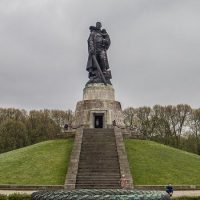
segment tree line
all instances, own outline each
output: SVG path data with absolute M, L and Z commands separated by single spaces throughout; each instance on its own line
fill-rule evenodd
M 73 120 L 73 114 L 71 110 L 64 111 L 60 110 L 50 110 L 46 109 L 42 110 L 32 110 L 28 112 L 22 109 L 6 108 L 0 108 L 0 153 L 8 151 L 29 145 L 46 140 L 51 139 L 55 139 L 59 133 L 61 133 L 65 124 L 67 124 L 70 126 Z
M 148 107 L 142 107 L 136 108 L 130 107 L 123 110 L 125 124 L 127 129 L 131 131 L 134 134 L 140 134 L 143 138 L 153 140 L 168 145 L 198 154 L 200 155 L 200 108 L 196 109 L 192 109 L 189 105 L 184 104 L 180 104 L 175 106 L 170 105 L 166 106 L 156 105 L 152 108 Z M 74 119 L 73 111 L 69 110 L 65 111 L 61 110 L 50 110 L 46 109 L 42 110 L 32 110 L 28 112 L 24 109 L 4 108 L 0 108 L 0 153 L 8 151 L 29 145 L 46 140 L 54 139 L 63 131 L 63 127 L 67 124 L 71 126 Z
M 184 104 L 180 104 L 175 106 L 170 105 L 166 106 L 156 105 L 152 108 L 148 107 L 143 107 L 135 108 L 131 107 L 127 108 L 123 111 L 125 118 L 124 122 L 127 128 L 132 131 L 133 134 L 141 134 L 145 139 L 149 139 L 168 145 L 188 151 L 199 154 L 200 156 L 200 108 L 196 109 L 192 109 L 189 105 Z

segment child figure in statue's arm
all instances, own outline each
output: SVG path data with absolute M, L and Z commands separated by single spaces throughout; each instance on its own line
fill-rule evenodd
M 103 37 L 103 45 L 106 51 L 107 50 L 108 50 L 109 47 L 111 42 L 110 43 L 110 38 L 106 30 L 107 29 L 102 29 L 101 33 Z

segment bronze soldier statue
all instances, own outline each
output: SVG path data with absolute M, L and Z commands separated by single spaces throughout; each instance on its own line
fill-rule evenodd
M 112 78 L 111 75 L 111 71 L 107 69 L 109 69 L 109 65 L 106 51 L 107 51 L 110 45 L 110 38 L 108 34 L 105 29 L 101 29 L 102 26 L 100 22 L 96 22 L 96 26 L 91 26 L 89 27 L 90 31 L 90 35 L 88 39 L 88 49 L 89 55 L 86 69 L 89 73 L 89 79 L 90 79 L 87 83 L 87 84 L 92 83 L 98 83 L 111 84 L 110 79 Z

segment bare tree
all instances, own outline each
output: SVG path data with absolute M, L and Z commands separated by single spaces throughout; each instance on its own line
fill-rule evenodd
M 132 129 L 132 131 L 135 127 L 135 123 L 136 121 L 135 119 L 136 113 L 136 109 L 132 108 L 133 107 L 129 107 L 127 108 L 123 111 L 124 117 L 124 122 L 127 128 Z
M 198 138 L 198 137 L 200 134 L 200 108 L 198 109 L 192 109 L 192 112 L 190 116 L 189 125 L 191 130 L 194 134 L 197 140 Z

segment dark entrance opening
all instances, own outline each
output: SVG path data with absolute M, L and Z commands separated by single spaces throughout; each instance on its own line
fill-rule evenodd
M 94 128 L 103 128 L 103 114 L 99 115 L 94 115 Z

